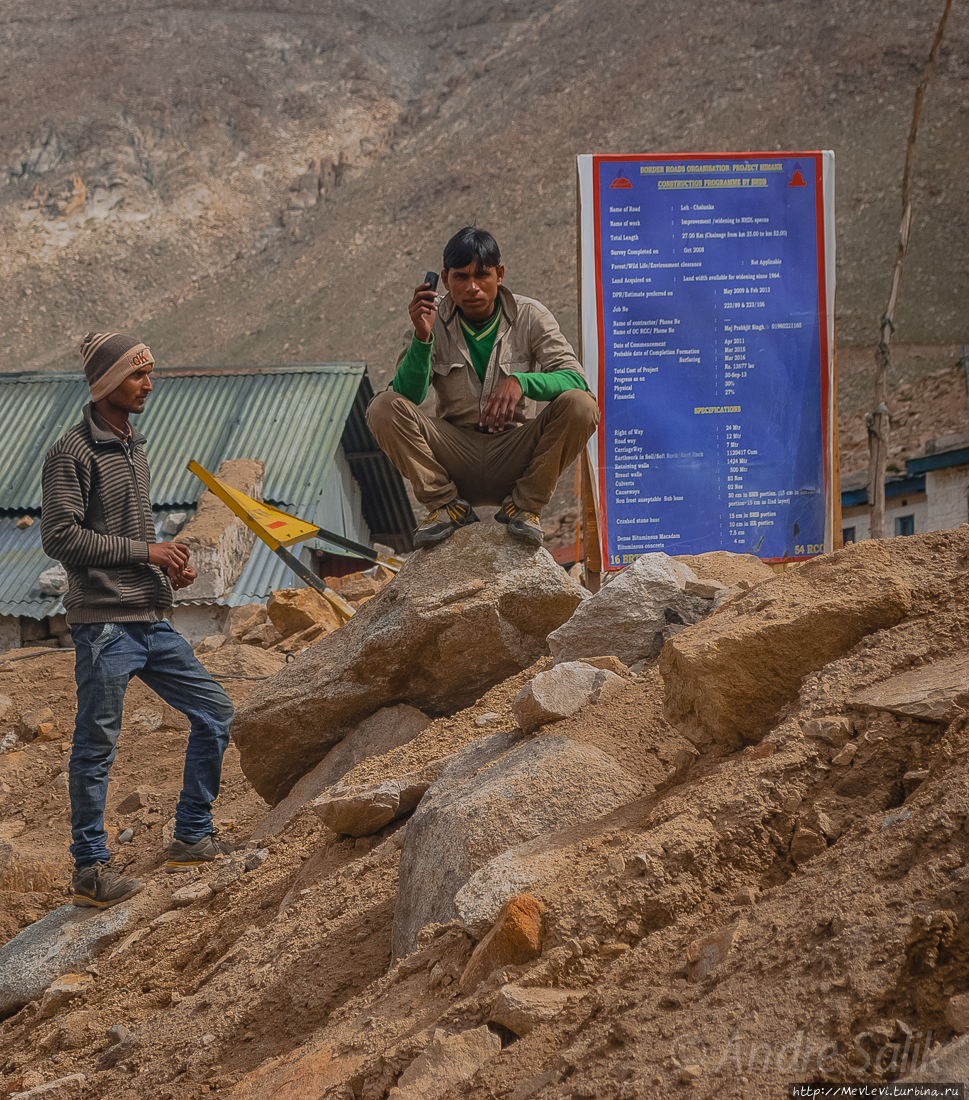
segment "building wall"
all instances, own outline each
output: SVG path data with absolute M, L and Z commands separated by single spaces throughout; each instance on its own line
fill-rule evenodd
M 914 515 L 914 533 L 923 533 L 937 528 L 927 526 L 929 514 L 929 506 L 926 493 L 920 493 L 902 498 L 889 498 L 886 502 L 884 529 L 887 537 L 894 537 L 896 532 L 896 520 L 902 516 Z M 842 529 L 855 528 L 855 542 L 870 538 L 870 511 L 867 505 L 842 509 Z
M 0 654 L 12 649 L 20 648 L 21 643 L 21 636 L 19 616 L 0 615 Z
M 174 607 L 171 619 L 173 627 L 193 646 L 206 636 L 221 633 L 228 613 L 228 608 L 223 606 L 209 605 L 179 604 Z
M 951 529 L 969 521 L 969 466 L 963 465 L 926 472 L 926 489 L 929 505 L 926 531 Z
M 332 464 L 328 472 L 313 522 L 321 527 L 368 545 L 371 543 L 371 534 L 362 514 L 362 496 L 360 487 L 353 477 L 342 447 L 338 447 Z

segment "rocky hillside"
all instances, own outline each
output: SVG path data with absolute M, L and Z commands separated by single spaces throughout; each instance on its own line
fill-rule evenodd
M 780 0 L 607 3 L 603 0 L 484 0 L 472 8 L 431 0 L 323 3 L 166 4 L 105 0 L 79 7 L 56 0 L 7 0 L 0 22 L 0 370 L 75 368 L 78 337 L 94 327 L 138 329 L 165 364 L 366 359 L 379 380 L 391 367 L 412 285 L 438 258 L 448 233 L 471 220 L 493 228 L 503 243 L 511 283 L 548 302 L 574 338 L 576 309 L 574 156 L 580 152 L 831 147 L 838 153 L 838 326 L 842 346 L 869 344 L 885 305 L 899 217 L 898 187 L 912 100 L 942 3 L 872 0 L 838 7 Z M 965 340 L 969 187 L 963 167 L 969 115 L 969 16 L 955 4 L 926 103 L 917 155 L 914 229 L 898 318 L 899 342 L 947 349 Z
M 43 651 L 0 663 L 4 737 L 0 903 L 8 942 L 0 950 L 0 1095 L 193 1100 L 216 1093 L 238 1100 L 444 1100 L 451 1097 L 616 1100 L 668 1097 L 687 1087 L 696 1098 L 782 1098 L 790 1081 L 888 1082 L 922 1071 L 929 1080 L 963 1080 L 953 1059 L 969 1026 L 967 920 L 966 586 L 969 526 L 950 532 L 855 545 L 774 577 L 757 559 L 721 553 L 683 560 L 648 554 L 590 598 L 542 552 L 519 548 L 493 529 L 466 528 L 433 552 L 420 552 L 344 626 L 320 637 L 291 664 L 256 645 L 225 642 L 203 658 L 240 704 L 217 821 L 245 847 L 216 865 L 173 878 L 159 869 L 177 794 L 185 733 L 178 718 L 137 683 L 132 689 L 107 806 L 119 860 L 148 883 L 139 897 L 103 914 L 59 906 L 68 828 L 64 774 L 73 705 L 70 653 Z

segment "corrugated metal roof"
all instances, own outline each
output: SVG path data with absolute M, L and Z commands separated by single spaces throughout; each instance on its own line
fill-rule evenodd
M 213 473 L 226 458 L 261 458 L 267 470 L 263 498 L 276 504 L 297 507 L 314 504 L 339 442 L 366 367 L 361 364 L 311 364 L 281 367 L 248 367 L 154 371 L 155 390 L 136 425 L 148 439 L 147 451 L 151 465 L 153 503 L 163 507 L 197 502 L 202 484 L 184 467 L 193 458 Z M 41 507 L 41 468 L 45 451 L 78 419 L 89 397 L 85 380 L 78 374 L 31 374 L 0 375 L 0 436 L 4 441 L 4 457 L 0 472 L 0 510 L 30 511 Z
M 232 607 L 252 602 L 265 602 L 273 591 L 284 588 L 306 587 L 305 583 L 264 543 L 257 541 L 242 573 L 229 596 L 223 602 Z M 294 546 L 291 551 L 298 556 L 299 548 Z
M 372 391 L 362 364 L 309 364 L 280 367 L 202 368 L 153 372 L 156 388 L 136 426 L 147 436 L 157 535 L 162 539 L 161 524 L 170 511 L 193 512 L 203 486 L 185 467 L 192 458 L 214 473 L 227 458 L 262 458 L 266 469 L 263 499 L 312 520 L 338 446 L 343 445 L 353 475 L 361 487 L 364 517 L 375 537 L 400 549 L 409 549 L 414 519 L 402 480 L 369 432 L 364 416 Z M 64 611 L 60 599 L 43 595 L 36 584 L 39 573 L 54 564 L 44 553 L 40 541 L 41 471 L 44 453 L 79 418 L 90 393 L 80 374 L 0 374 L 0 436 L 4 441 L 0 470 L 0 613 L 39 618 Z M 233 606 L 265 598 L 275 589 L 303 584 L 266 545 L 258 542 L 230 596 L 217 602 Z M 31 513 L 36 523 L 23 531 L 16 528 L 16 518 Z M 332 529 L 346 534 L 338 523 Z
M 401 490 L 400 475 L 380 449 L 366 422 L 365 413 L 373 394 L 369 378 L 365 375 L 355 396 L 342 438 L 342 446 L 353 476 L 361 488 L 364 517 L 375 541 L 391 545 L 399 553 L 413 550 L 412 534 L 415 526 L 413 512 L 408 498 Z
M 23 530 L 17 529 L 17 516 L 0 516 L 0 609 L 1 615 L 22 615 L 37 619 L 64 612 L 60 596 L 51 597 L 41 592 L 37 580 L 40 573 L 56 564 L 41 550 L 40 519 L 35 517 L 33 525 Z

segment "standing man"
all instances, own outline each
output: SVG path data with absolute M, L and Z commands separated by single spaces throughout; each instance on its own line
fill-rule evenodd
M 174 590 L 191 584 L 197 575 L 182 544 L 156 542 L 149 493 L 149 469 L 144 450 L 145 437 L 130 427 L 129 415 L 141 413 L 152 388 L 153 357 L 145 344 L 122 333 L 93 333 L 86 336 L 80 350 L 92 400 L 83 410 L 83 419 L 48 451 L 43 470 L 42 542 L 47 554 L 65 565 L 70 583 L 65 604 L 76 652 L 77 712 L 69 776 L 72 822 L 73 904 L 105 909 L 140 892 L 142 883 L 111 868 L 104 822 L 108 777 L 121 727 L 123 701 L 130 678 L 138 676 L 165 701 L 188 716 L 191 727 L 167 868 L 176 871 L 214 860 L 232 850 L 213 831 L 211 807 L 219 789 L 223 755 L 229 740 L 233 708 L 226 694 L 202 666 L 187 643 L 165 619 Z
M 495 238 L 485 230 L 466 226 L 444 246 L 442 278 L 447 293 L 439 304 L 431 286 L 426 282 L 416 289 L 408 310 L 414 327 L 390 389 L 374 397 L 366 416 L 373 435 L 429 512 L 414 534 L 415 547 L 427 547 L 445 540 L 459 527 L 478 521 L 474 505 L 501 504 L 495 518 L 506 525 L 510 534 L 539 547 L 544 540 L 541 517 L 560 475 L 579 454 L 599 423 L 599 408 L 588 392 L 583 370 L 550 311 L 537 301 L 510 293 L 503 283 L 505 270 Z M 432 385 L 437 399 L 436 417 L 426 416 L 419 408 Z M 536 401 L 549 403 L 536 416 Z

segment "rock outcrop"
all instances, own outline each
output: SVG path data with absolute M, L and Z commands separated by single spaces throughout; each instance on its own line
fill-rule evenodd
M 262 797 L 274 806 L 356 723 L 382 705 L 405 702 L 432 714 L 450 713 L 476 700 L 486 689 L 547 653 L 546 636 L 568 619 L 587 594 L 541 549 L 536 551 L 508 537 L 504 530 L 469 527 L 459 531 L 442 546 L 413 554 L 394 580 L 368 602 L 339 630 L 321 639 L 268 683 L 255 689 L 238 711 L 233 730 L 245 774 Z
M 883 542 L 864 542 L 759 583 L 753 592 L 728 604 L 692 630 L 672 639 L 660 655 L 660 669 L 665 683 L 665 717 L 697 746 L 717 742 L 734 747 L 760 740 L 769 729 L 780 708 L 796 696 L 804 676 L 843 655 L 866 636 L 896 624 L 906 615 L 912 598 L 909 588 L 899 580 L 890 546 Z
M 399 894 L 394 917 L 392 952 L 395 959 L 415 949 L 419 930 L 432 923 L 447 922 L 456 916 L 454 897 L 475 871 L 495 856 L 522 842 L 600 816 L 640 794 L 643 785 L 600 750 L 552 735 L 521 742 L 508 733 L 497 733 L 473 742 L 455 756 L 422 800 L 408 826 L 401 857 Z
M 665 640 L 686 624 L 694 624 L 712 609 L 711 601 L 688 594 L 687 585 L 698 580 L 692 570 L 662 552 L 642 555 L 615 579 L 578 607 L 568 622 L 549 635 L 548 643 L 556 663 L 603 655 L 614 655 L 627 665 L 658 655 Z
M 380 756 L 414 739 L 426 728 L 430 720 L 422 711 L 404 704 L 392 707 L 384 707 L 364 720 L 330 751 L 316 767 L 301 778 L 284 799 L 273 808 L 252 834 L 252 839 L 260 839 L 274 835 L 281 831 L 301 807 L 319 796 L 329 787 L 336 783 L 357 764 L 369 757 Z

